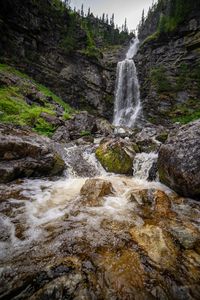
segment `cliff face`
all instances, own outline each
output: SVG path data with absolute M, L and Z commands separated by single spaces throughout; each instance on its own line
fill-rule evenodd
M 157 11 L 151 17 L 153 21 L 152 30 L 148 25 L 151 19 L 147 19 L 143 27 L 140 31 L 141 44 L 136 59 L 139 79 L 141 87 L 141 96 L 143 104 L 145 118 L 151 122 L 156 123 L 161 123 L 166 125 L 172 122 L 177 122 L 185 123 L 200 117 L 200 10 L 191 10 L 184 19 L 174 30 L 162 32 L 155 32 L 156 25 L 160 16 Z
M 86 32 L 79 23 L 72 24 L 72 16 L 70 12 L 66 10 L 61 11 L 52 5 L 53 1 L 46 0 L 40 1 L 29 0 L 25 1 L 13 0 L 3 1 L 0 13 L 0 57 L 1 62 L 12 65 L 33 77 L 34 79 L 50 88 L 65 101 L 77 108 L 86 109 L 108 118 L 112 116 L 113 110 L 115 75 L 116 64 L 120 56 L 122 46 L 113 46 L 101 53 L 98 58 L 87 53 L 84 49 L 87 47 L 88 39 Z

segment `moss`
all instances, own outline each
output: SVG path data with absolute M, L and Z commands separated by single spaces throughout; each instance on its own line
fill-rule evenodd
M 164 132 L 160 134 L 156 137 L 156 141 L 157 140 L 162 143 L 163 143 L 167 140 L 168 136 L 168 133 L 166 132 Z
M 146 38 L 141 45 L 142 48 L 146 43 L 148 43 L 152 41 L 156 41 L 158 39 L 159 35 L 159 34 L 156 30 L 156 32 Z
M 55 154 L 54 157 L 54 164 L 53 168 L 50 173 L 50 175 L 60 175 L 63 171 L 65 167 L 65 163 L 61 157 L 57 154 Z
M 80 134 L 81 137 L 86 136 L 90 136 L 91 134 L 91 132 L 89 131 L 81 131 Z
M 111 172 L 119 174 L 132 174 L 132 166 L 133 162 L 132 160 L 127 154 L 119 145 L 115 145 L 114 147 L 108 146 L 106 148 L 104 143 L 97 148 L 96 152 L 96 156 L 104 168 L 109 172 Z

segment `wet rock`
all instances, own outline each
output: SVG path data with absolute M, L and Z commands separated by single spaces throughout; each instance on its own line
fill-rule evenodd
M 144 288 L 145 282 L 145 274 L 139 255 L 134 250 L 129 249 L 127 250 L 122 250 L 117 253 L 109 251 L 101 252 L 97 257 L 97 262 L 100 268 L 104 270 L 106 279 L 110 286 L 110 292 L 112 296 L 112 290 L 115 291 L 115 295 L 118 294 L 123 295 L 126 300 L 128 295 L 133 295 L 137 293 L 138 299 L 152 299 L 148 297 L 148 292 L 146 291 L 142 292 Z M 108 294 L 106 299 L 109 299 Z
M 157 177 L 158 171 L 158 169 L 157 162 L 153 162 L 152 166 L 149 171 L 149 175 L 147 180 L 150 181 L 154 181 L 156 180 L 158 176 Z
M 62 126 L 57 129 L 52 137 L 53 140 L 57 142 L 66 143 L 70 141 L 70 134 L 68 130 L 65 126 Z
M 165 192 L 161 191 L 157 191 L 154 193 L 155 205 L 154 209 L 157 214 L 162 217 L 172 217 L 176 215 L 172 212 L 172 207 L 170 198 L 168 196 Z
M 177 249 L 171 238 L 159 227 L 158 226 L 146 224 L 145 226 L 132 228 L 130 231 L 130 233 L 134 241 L 136 241 L 140 247 L 144 250 L 153 262 L 156 263 L 157 267 L 165 269 L 170 269 L 174 267 L 176 263 L 177 253 L 178 255 Z
M 102 199 L 104 196 L 111 195 L 113 192 L 113 188 L 111 182 L 105 180 L 99 179 L 87 179 L 85 183 L 81 189 L 80 194 L 83 198 L 83 201 L 85 205 L 93 206 L 97 206 L 101 204 L 102 204 Z
M 194 198 L 200 201 L 200 121 L 198 120 L 187 125 L 183 126 L 177 131 L 176 131 L 168 138 L 166 142 L 161 148 L 159 152 L 158 165 L 159 174 L 161 182 L 167 185 L 181 195 L 188 197 Z
M 24 135 L 21 129 L 21 136 L 19 127 L 17 130 L 18 135 L 13 135 L 11 129 L 10 135 L 8 131 L 6 134 L 6 126 L 1 125 L 0 132 L 0 182 L 8 182 L 18 178 L 27 177 L 50 176 L 61 174 L 64 169 L 65 165 L 64 161 L 61 158 L 52 148 L 50 140 L 48 139 L 32 133 Z
M 98 118 L 97 120 L 96 118 L 97 133 L 104 136 L 108 136 L 113 134 L 113 126 L 105 119 Z
M 83 111 L 79 113 L 74 115 L 71 119 L 66 121 L 65 124 L 66 130 L 68 130 L 70 137 L 71 140 L 74 140 L 86 135 L 90 135 L 93 133 L 97 132 L 97 127 L 95 121 L 95 117 L 87 112 L 85 111 Z
M 128 174 L 128 175 L 132 174 L 132 168 L 134 157 L 135 157 L 134 144 L 124 140 L 120 139 L 111 139 L 106 142 L 102 142 L 96 151 L 96 156 L 102 165 L 106 170 L 106 171 L 121 174 Z
M 132 129 L 125 127 L 116 127 L 114 131 L 114 135 L 117 137 L 126 138 L 124 137 L 129 137 L 129 138 L 133 136 L 134 132 Z
M 169 231 L 175 239 L 178 240 L 181 245 L 186 249 L 192 249 L 195 245 L 196 243 L 200 241 L 200 233 L 198 229 L 195 226 L 188 222 L 177 222 L 175 219 L 173 222 L 173 220 L 169 223 L 168 228 Z

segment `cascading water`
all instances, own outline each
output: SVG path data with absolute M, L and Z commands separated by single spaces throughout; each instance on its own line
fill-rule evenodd
M 115 95 L 114 117 L 113 124 L 116 126 L 123 126 L 133 128 L 138 117 L 141 111 L 140 90 L 135 63 L 134 64 L 133 58 L 137 52 L 139 42 L 138 38 L 136 38 L 131 40 L 130 46 L 126 55 L 126 59 L 118 63 L 117 70 L 116 90 Z

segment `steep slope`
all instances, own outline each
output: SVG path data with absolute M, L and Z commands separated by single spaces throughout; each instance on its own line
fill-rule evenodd
M 123 48 L 121 45 L 131 38 L 125 33 L 120 33 L 111 26 L 100 22 L 91 15 L 87 18 L 82 18 L 77 14 L 66 8 L 62 5 L 60 1 L 48 0 L 36 0 L 18 1 L 9 0 L 7 1 L 2 1 L 0 15 L 0 57 L 1 62 L 14 66 L 31 76 L 39 82 L 49 87 L 59 96 L 65 101 L 77 108 L 86 109 L 93 112 L 107 117 L 111 117 L 113 110 L 113 99 L 116 64 Z
M 200 1 L 198 0 L 186 3 L 182 0 L 170 1 L 172 0 L 159 0 L 157 4 L 150 10 L 147 19 L 140 25 L 139 34 L 141 45 L 137 57 L 138 74 L 141 86 L 141 94 L 145 118 L 154 123 L 162 123 L 166 125 L 172 122 L 178 121 L 185 124 L 189 121 L 194 120 L 200 117 L 200 9 Z

